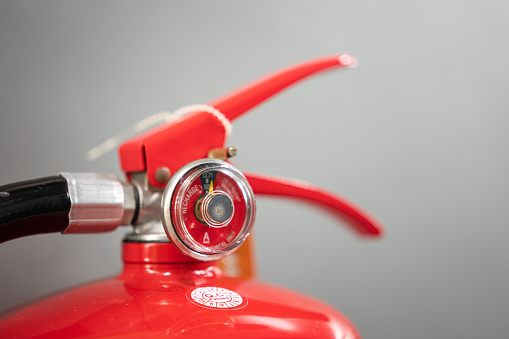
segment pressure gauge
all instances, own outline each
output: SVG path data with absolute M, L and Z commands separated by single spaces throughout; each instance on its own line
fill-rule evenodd
M 164 228 L 172 243 L 185 254 L 196 259 L 207 261 L 219 259 L 235 251 L 244 241 L 250 233 L 255 217 L 255 201 L 253 192 L 245 176 L 230 164 L 223 161 L 212 159 L 201 159 L 185 165 L 172 176 L 165 189 L 162 201 L 162 219 Z

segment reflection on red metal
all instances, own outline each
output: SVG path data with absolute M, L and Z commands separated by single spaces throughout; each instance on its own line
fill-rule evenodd
M 382 234 L 383 228 L 380 222 L 363 210 L 342 198 L 339 197 L 316 186 L 306 182 L 270 176 L 263 176 L 244 173 L 250 184 L 255 194 L 290 197 L 314 203 L 323 208 L 331 212 L 338 217 L 347 221 L 349 226 L 351 226 L 358 232 L 362 234 L 376 236 Z
M 358 333 L 347 319 L 328 305 L 297 293 L 249 279 L 225 277 L 215 263 L 189 262 L 177 253 L 172 245 L 165 243 L 124 243 L 124 270 L 119 276 L 65 292 L 38 302 L 8 315 L 0 320 L 0 334 L 6 338 L 70 338 L 79 337 L 102 338 L 106 337 L 125 338 L 249 338 L 359 338 Z

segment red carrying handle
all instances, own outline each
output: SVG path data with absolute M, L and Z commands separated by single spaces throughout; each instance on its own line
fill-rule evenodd
M 337 196 L 312 184 L 301 181 L 276 177 L 263 176 L 255 174 L 244 173 L 255 193 L 255 194 L 287 197 L 294 198 L 315 204 L 333 214 L 337 217 L 346 222 L 357 232 L 364 235 L 377 236 L 382 233 L 383 226 L 379 221 L 352 203 L 343 198 Z

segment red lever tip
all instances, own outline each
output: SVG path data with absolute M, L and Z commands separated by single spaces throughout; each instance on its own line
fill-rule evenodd
M 358 61 L 357 60 L 354 56 L 350 54 L 345 53 L 339 55 L 338 60 L 340 65 L 350 68 L 354 68 L 358 65 Z

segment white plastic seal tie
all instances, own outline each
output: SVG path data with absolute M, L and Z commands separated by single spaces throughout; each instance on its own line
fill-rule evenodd
M 214 107 L 210 105 L 206 104 L 193 104 L 177 109 L 173 115 L 182 116 L 188 115 L 193 113 L 204 112 L 211 114 L 219 120 L 223 126 L 227 137 L 231 135 L 232 131 L 232 125 L 230 121 L 224 114 Z
M 213 106 L 205 104 L 192 104 L 180 108 L 173 112 L 160 112 L 149 116 L 137 122 L 132 126 L 105 141 L 99 145 L 89 150 L 86 154 L 86 161 L 93 161 L 110 151 L 117 148 L 119 145 L 127 139 L 148 129 L 156 126 L 162 123 L 175 122 L 182 120 L 186 116 L 194 113 L 203 112 L 208 113 L 216 117 L 223 126 L 227 137 L 232 133 L 232 124 L 225 115 Z

